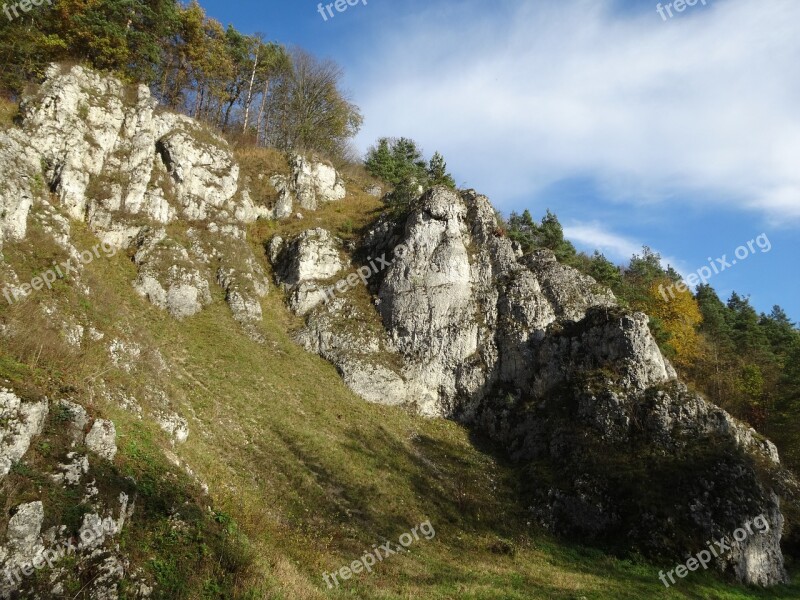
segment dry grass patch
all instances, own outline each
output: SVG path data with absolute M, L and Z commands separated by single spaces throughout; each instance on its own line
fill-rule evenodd
M 14 121 L 19 112 L 19 104 L 1 96 L 0 97 L 0 130 L 8 129 L 14 125 Z
M 303 220 L 292 217 L 279 222 L 259 220 L 251 229 L 251 238 L 263 244 L 267 242 L 275 235 L 280 235 L 285 238 L 291 238 L 309 229 L 320 227 L 345 240 L 355 240 L 361 235 L 367 226 L 374 222 L 384 209 L 384 205 L 381 200 L 359 190 L 348 189 L 347 197 L 341 201 L 323 204 L 317 211 L 298 210 L 303 214 Z
M 278 198 L 278 193 L 270 182 L 270 178 L 275 175 L 289 175 L 290 171 L 286 155 L 276 149 L 255 147 L 242 147 L 234 149 L 234 155 L 240 167 L 240 177 L 243 184 L 248 189 L 255 205 L 273 208 Z

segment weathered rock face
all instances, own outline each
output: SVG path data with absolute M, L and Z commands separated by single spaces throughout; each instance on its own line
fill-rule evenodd
M 256 211 L 238 192 L 238 170 L 226 143 L 184 116 L 167 113 L 155 113 L 156 103 L 145 86 L 132 89 L 113 79 L 76 66 L 63 73 L 53 65 L 37 94 L 23 103 L 22 134 L 38 152 L 40 161 L 46 165 L 45 180 L 73 219 L 95 222 L 100 230 L 111 212 L 120 211 L 128 215 L 141 215 L 164 225 L 180 218 L 188 220 L 210 219 L 233 220 L 237 211 L 248 220 L 254 220 Z
M 474 392 L 484 373 L 474 373 L 468 358 L 477 355 L 479 339 L 478 306 L 474 289 L 482 284 L 475 276 L 467 254 L 471 241 L 466 218 L 468 209 L 463 202 L 452 202 L 451 194 L 439 190 L 428 197 L 421 211 L 413 213 L 406 223 L 405 235 L 407 252 L 397 258 L 387 272 L 379 290 L 380 312 L 393 344 L 403 356 L 414 359 L 408 371 L 412 393 L 420 394 L 426 401 L 420 407 L 424 414 L 437 415 L 450 410 L 459 394 L 459 386 L 466 386 L 466 393 Z M 432 405 L 427 399 L 443 396 L 441 406 Z
M 290 291 L 290 306 L 307 321 L 298 341 L 335 364 L 347 384 L 367 401 L 410 405 L 422 414 L 457 418 L 475 426 L 505 445 L 516 460 L 551 465 L 546 484 L 531 480 L 534 517 L 553 531 L 592 540 L 617 541 L 656 555 L 681 555 L 694 544 L 722 537 L 761 513 L 770 519 L 770 532 L 736 544 L 716 565 L 747 582 L 768 585 L 787 580 L 780 545 L 783 522 L 778 499 L 748 457 L 757 456 L 779 470 L 776 447 L 676 381 L 676 371 L 663 356 L 649 330 L 647 316 L 620 310 L 613 295 L 590 278 L 558 263 L 548 250 L 524 256 L 510 241 L 499 235 L 494 210 L 485 197 L 438 188 L 425 194 L 401 223 L 379 220 L 353 255 L 355 264 L 374 265 L 373 256 L 385 259 L 364 281 L 377 306 L 374 315 L 345 291 L 306 301 L 311 293 L 319 293 L 319 281 L 341 272 L 342 264 L 325 231 L 310 230 L 293 240 L 274 239 L 269 249 L 279 282 Z
M 289 217 L 297 206 L 307 210 L 317 210 L 321 204 L 345 199 L 346 189 L 343 181 L 333 166 L 323 162 L 311 160 L 301 155 L 294 155 L 290 160 L 291 173 L 288 177 L 279 175 L 273 176 L 270 181 L 280 195 L 274 211 L 274 218 L 281 219 Z
M 116 430 L 112 421 L 103 419 L 99 419 L 94 422 L 90 431 L 86 436 L 85 441 L 87 448 L 108 460 L 113 460 L 117 452 L 116 441 Z
M 783 567 L 783 557 L 780 553 L 780 543 L 784 525 L 784 519 L 780 509 L 780 502 L 774 492 L 771 496 L 771 509 L 769 513 L 763 515 L 770 528 L 765 532 L 758 530 L 756 534 L 748 537 L 742 541 L 732 540 L 732 551 L 730 555 L 722 560 L 720 566 L 723 571 L 732 569 L 738 579 L 758 586 L 767 587 L 785 583 L 789 580 L 787 572 Z
M 543 399 L 556 387 L 574 379 L 581 374 L 608 366 L 621 372 L 618 382 L 626 392 L 636 393 L 675 378 L 677 373 L 663 356 L 648 329 L 648 317 L 641 313 L 620 315 L 617 311 L 599 307 L 593 309 L 576 325 L 546 337 L 538 347 L 534 359 L 534 374 L 531 390 L 535 398 Z
M 284 249 L 278 250 L 277 246 L 281 243 L 280 238 L 274 239 L 272 253 L 281 252 L 276 257 L 276 263 L 278 267 L 278 276 L 281 282 L 289 286 L 294 286 L 307 281 L 326 280 L 332 277 L 341 271 L 345 265 L 340 255 L 341 242 L 337 242 L 326 230 L 318 228 L 303 232 Z M 286 257 L 283 262 L 280 257 Z
M 8 474 L 13 464 L 19 460 L 27 452 L 32 440 L 36 435 L 40 434 L 48 413 L 48 403 L 45 399 L 37 402 L 24 402 L 12 391 L 5 389 L 0 389 L 0 445 L 0 481 Z
M 245 241 L 243 226 L 267 214 L 266 208 L 254 206 L 247 191 L 239 180 L 239 168 L 226 142 L 188 117 L 156 111 L 156 103 L 145 86 L 126 87 L 119 81 L 76 66 L 67 70 L 52 66 L 39 90 L 21 103 L 22 125 L 0 135 L 0 180 L 5 182 L 0 190 L 0 238 L 21 239 L 26 235 L 29 214 L 35 214 L 58 242 L 73 254 L 77 252 L 70 244 L 69 222 L 59 214 L 59 208 L 73 219 L 85 221 L 109 249 L 133 248 L 139 273 L 133 287 L 152 302 L 180 319 L 194 315 L 210 302 L 212 285 L 221 285 L 236 319 L 245 324 L 261 319 L 260 298 L 269 290 L 266 277 Z M 196 223 L 193 239 L 168 238 L 164 226 L 177 223 Z M 51 206 L 51 192 L 59 201 Z
M 209 286 L 209 273 L 201 271 L 191 258 L 188 250 L 167 237 L 164 229 L 153 231 L 146 229 L 138 234 L 134 244 L 138 248 L 134 256 L 134 261 L 139 268 L 138 276 L 134 284 L 134 289 L 156 306 L 168 310 L 175 318 L 189 317 L 199 312 L 203 307 L 211 302 L 211 294 Z
M 290 306 L 297 314 L 304 315 L 326 300 L 324 289 L 325 282 L 344 270 L 347 265 L 342 256 L 342 243 L 325 230 L 318 228 L 305 231 L 289 243 L 284 243 L 283 239 L 277 236 L 270 241 L 268 252 L 275 268 L 276 281 L 287 291 Z
M 42 550 L 39 538 L 44 517 L 43 505 L 41 501 L 36 501 L 19 506 L 17 511 L 8 522 L 7 536 L 9 549 L 23 559 L 31 559 Z

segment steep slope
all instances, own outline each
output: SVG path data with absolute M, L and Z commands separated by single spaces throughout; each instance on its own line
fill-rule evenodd
M 322 274 L 315 270 L 322 256 L 335 256 L 339 250 L 324 230 L 272 246 L 279 279 L 290 291 L 291 305 L 298 314 L 308 314 L 306 330 L 297 338 L 307 347 L 334 362 L 348 385 L 368 401 L 413 405 L 422 415 L 454 417 L 492 436 L 529 470 L 532 510 L 540 524 L 557 533 L 634 548 L 652 555 L 694 552 L 761 514 L 770 520 L 771 531 L 734 543 L 730 553 L 713 561 L 721 571 L 731 571 L 744 582 L 768 586 L 788 581 L 780 543 L 784 525 L 778 492 L 796 498 L 797 483 L 781 468 L 776 447 L 678 382 L 674 369 L 660 353 L 644 314 L 628 314 L 616 307 L 613 295 L 544 251 L 525 256 L 498 232 L 494 210 L 485 197 L 438 188 L 426 193 L 401 222 L 380 221 L 367 235 L 356 256 L 366 256 L 357 272 L 375 293 L 381 328 L 351 330 L 346 322 L 365 319 L 370 310 L 350 301 L 345 289 L 358 286 L 359 277 L 345 277 L 344 261 L 326 262 Z M 346 285 L 322 282 L 339 272 Z M 385 269 L 377 269 L 370 257 L 380 257 Z
M 381 202 L 316 166 L 312 183 L 296 175 L 303 163 L 285 164 L 282 173 L 241 173 L 227 143 L 188 120 L 155 112 L 144 89 L 132 90 L 82 69 L 54 70 L 23 106 L 21 124 L 1 133 L 4 291 L 10 300 L 0 303 L 0 363 L 4 477 L 0 484 L 6 517 L 0 519 L 0 563 L 10 571 L 4 582 L 24 597 L 117 598 L 574 598 L 797 597 L 797 587 L 783 586 L 772 592 L 744 590 L 703 573 L 666 591 L 655 568 L 555 540 L 536 522 L 543 517 L 527 508 L 529 468 L 508 462 L 504 445 L 528 460 L 538 451 L 513 430 L 532 431 L 521 398 L 498 408 L 488 382 L 526 381 L 538 362 L 567 351 L 581 335 L 610 341 L 611 315 L 592 322 L 591 305 L 611 306 L 611 296 L 544 257 L 532 277 L 519 268 L 518 280 L 496 273 L 494 234 L 475 227 L 474 210 L 491 211 L 480 197 L 444 198 L 452 207 L 432 208 L 432 216 L 453 214 L 456 221 L 411 214 L 415 244 L 389 221 L 379 221 L 359 249 L 352 231 L 373 220 Z M 326 306 L 315 301 L 319 281 L 336 284 L 340 274 L 371 261 L 396 236 L 409 242 L 407 261 L 366 279 L 386 307 L 378 311 L 360 279 Z M 472 423 L 483 423 L 499 445 L 460 423 L 420 416 L 404 407 L 366 403 L 351 392 L 330 364 L 298 346 L 293 339 L 314 340 L 352 387 L 406 405 L 408 381 L 433 388 L 419 405 L 423 411 L 458 415 Z M 330 590 L 322 574 L 338 572 L 376 545 L 392 542 L 426 522 L 436 531 Z M 649 349 L 646 328 L 635 318 L 626 333 L 598 351 L 618 362 L 629 340 Z M 491 317 L 457 331 L 468 307 L 487 306 L 496 301 L 508 324 L 498 330 Z M 651 369 L 632 362 L 622 383 L 631 387 L 661 376 L 667 366 L 653 350 Z M 286 301 L 308 317 L 294 317 L 265 280 L 271 273 L 266 251 L 287 268 L 275 272 L 286 285 Z M 414 293 L 425 287 L 435 328 L 394 294 Z M 299 203 L 305 218 L 279 222 L 254 218 L 274 214 L 267 202 Z M 258 177 L 290 173 L 285 189 L 268 198 L 256 193 Z M 467 258 L 457 272 L 475 279 L 467 286 L 446 277 L 451 257 Z M 584 309 L 557 306 L 587 289 L 592 293 Z M 494 335 L 498 349 L 494 364 L 480 354 Z M 531 350 L 528 338 L 553 344 L 544 357 Z M 582 310 L 590 314 L 575 331 L 564 326 Z M 303 208 L 299 197 L 314 192 L 318 211 Z M 731 422 L 745 446 L 762 444 Z M 568 370 L 554 369 L 547 382 L 574 377 Z M 48 565 L 46 552 L 76 546 Z M 327 192 L 342 183 L 350 190 L 344 200 Z M 750 549 L 759 558 L 776 545 L 765 537 L 764 550 Z M 558 364 L 597 360 L 592 356 L 575 356 Z M 493 279 L 508 286 L 508 293 L 493 291 Z M 53 267 L 71 261 L 68 274 Z M 761 571 L 779 564 L 774 555 Z M 464 292 L 480 288 L 477 301 Z M 748 481 L 750 494 L 762 483 Z

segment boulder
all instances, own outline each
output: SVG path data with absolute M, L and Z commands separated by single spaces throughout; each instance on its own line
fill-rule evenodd
M 287 176 L 277 175 L 271 177 L 270 182 L 278 193 L 278 200 L 273 212 L 275 219 L 283 219 L 292 215 L 293 209 L 297 206 L 307 210 L 317 210 L 322 204 L 343 200 L 346 196 L 346 188 L 343 180 L 334 167 L 327 163 L 310 159 L 296 153 L 290 160 L 291 175 Z
M 42 501 L 34 501 L 17 507 L 16 511 L 8 522 L 7 537 L 9 550 L 17 557 L 17 562 L 24 560 L 30 560 L 42 550 L 41 537 L 41 529 L 44 519 L 44 510 Z
M 115 427 L 112 421 L 103 419 L 96 419 L 85 439 L 86 447 L 107 460 L 112 461 L 117 453 L 116 440 L 116 432 Z
M 8 474 L 13 464 L 20 460 L 28 450 L 34 437 L 41 434 L 48 414 L 48 403 L 46 399 L 36 402 L 23 402 L 13 391 L 0 387 L 0 481 Z

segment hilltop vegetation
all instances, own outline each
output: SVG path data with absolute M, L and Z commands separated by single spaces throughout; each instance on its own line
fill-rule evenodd
M 54 0 L 51 7 L 48 3 L 0 25 L 0 61 L 5 66 L 0 74 L 0 90 L 16 98 L 29 82 L 40 80 L 50 62 L 76 61 L 117 76 L 130 83 L 145 83 L 164 107 L 180 111 L 237 136 L 244 136 L 248 144 L 319 152 L 333 159 L 349 154 L 348 142 L 363 122 L 359 110 L 338 88 L 343 73 L 335 63 L 318 59 L 299 48 L 290 52 L 278 43 L 265 41 L 262 34 L 246 35 L 207 16 L 195 0 L 184 6 L 176 0 Z

